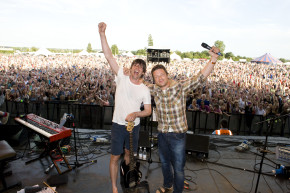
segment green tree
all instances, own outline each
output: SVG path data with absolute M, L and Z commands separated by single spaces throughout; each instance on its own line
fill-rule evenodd
M 30 51 L 31 49 L 31 52 L 36 52 L 38 49 L 35 47 L 31 47 Z
M 225 53 L 225 58 L 230 59 L 230 58 L 234 58 L 234 54 L 232 52 L 229 52 Z
M 215 40 L 214 46 L 220 49 L 220 53 L 224 53 L 225 47 L 225 43 L 224 45 L 223 41 L 217 40 L 216 42 Z
M 197 58 L 195 59 L 202 58 L 200 56 L 200 52 L 193 52 L 193 58 Z
M 146 56 L 147 54 L 147 50 L 145 47 L 144 49 L 140 49 L 136 51 L 136 55 L 142 55 Z
M 92 52 L 92 48 L 91 43 L 88 43 L 87 50 L 88 53 Z
M 182 52 L 177 50 L 174 52 L 181 57 L 182 56 Z
M 203 59 L 209 58 L 209 54 L 208 51 L 205 50 L 200 53 L 200 58 L 205 58 Z
M 148 39 L 148 46 L 153 46 L 153 39 L 151 34 L 149 34 Z
M 115 55 L 119 55 L 119 51 L 117 45 L 115 44 L 111 46 L 111 50 L 114 56 Z
M 182 53 L 181 57 L 184 58 L 188 58 L 192 59 L 193 57 L 192 53 L 190 52 L 185 52 L 183 53 Z
M 284 63 L 286 62 L 286 59 L 282 58 L 279 59 L 279 60 Z

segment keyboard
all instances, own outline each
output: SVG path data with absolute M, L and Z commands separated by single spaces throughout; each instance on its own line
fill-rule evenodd
M 28 114 L 22 118 L 16 117 L 15 120 L 16 121 L 21 124 L 34 131 L 40 135 L 44 136 L 44 137 L 49 139 L 50 142 L 56 141 L 67 137 L 71 136 L 71 129 L 67 128 L 63 126 L 60 128 L 59 124 L 53 122 L 43 118 L 34 114 Z

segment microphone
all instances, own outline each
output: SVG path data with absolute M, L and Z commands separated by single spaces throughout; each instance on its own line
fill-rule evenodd
M 201 46 L 206 49 L 210 50 L 212 47 L 211 47 L 207 44 L 206 43 L 202 43 Z M 222 53 L 218 52 L 219 53 L 215 53 L 218 54 L 220 56 L 222 56 Z

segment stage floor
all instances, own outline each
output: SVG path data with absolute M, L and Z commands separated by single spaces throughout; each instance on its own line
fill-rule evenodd
M 208 159 L 201 160 L 194 152 L 192 155 L 187 155 L 187 158 L 185 170 L 186 180 L 189 184 L 189 190 L 185 189 L 184 192 L 208 193 L 255 192 L 255 188 L 258 186 L 258 192 L 266 193 L 275 192 L 290 192 L 290 183 L 289 178 L 283 177 L 276 177 L 271 173 L 277 164 L 283 164 L 287 166 L 290 164 L 276 159 L 274 154 L 268 152 L 265 157 L 261 176 L 257 184 L 258 172 L 260 167 L 261 153 L 256 149 L 265 142 L 265 137 L 261 136 L 210 136 L 209 154 Z M 56 191 L 60 193 L 112 193 L 109 172 L 110 144 L 98 143 L 90 141 L 89 138 L 96 133 L 88 131 L 78 133 L 77 147 L 79 163 L 84 163 L 83 165 L 64 174 L 60 177 L 68 177 L 67 183 L 57 186 Z M 21 180 L 23 185 L 5 192 L 9 193 L 14 193 L 27 186 L 39 185 L 45 187 L 43 181 L 47 182 L 49 178 L 53 179 L 59 177 L 57 170 L 53 167 L 46 175 L 45 170 L 53 163 L 49 157 L 25 165 L 26 161 L 30 160 L 33 156 L 37 156 L 38 147 L 25 151 L 24 157 L 11 162 L 9 168 L 14 174 L 6 179 L 11 182 Z M 162 185 L 163 179 L 161 168 L 158 155 L 158 149 L 154 146 L 152 149 L 152 162 L 150 165 L 148 161 L 141 161 L 140 171 L 144 174 L 141 181 L 148 181 L 151 193 L 155 193 L 156 189 Z M 268 142 L 269 147 L 268 150 L 275 152 L 276 145 L 290 145 L 289 138 L 275 137 L 269 137 Z M 250 149 L 244 152 L 239 152 L 235 151 L 235 147 L 239 145 L 244 139 L 254 140 L 254 144 L 250 145 Z M 14 148 L 17 152 L 18 157 L 22 156 L 26 146 L 15 146 Z M 67 156 L 70 163 L 75 163 L 74 148 Z M 119 192 L 124 192 L 122 191 L 118 178 L 118 184 Z M 69 142 L 73 146 L 73 139 Z M 67 168 L 60 166 L 61 170 Z

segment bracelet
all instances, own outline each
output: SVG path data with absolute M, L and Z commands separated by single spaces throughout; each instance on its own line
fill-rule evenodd
M 216 62 L 211 61 L 212 64 L 216 64 Z

